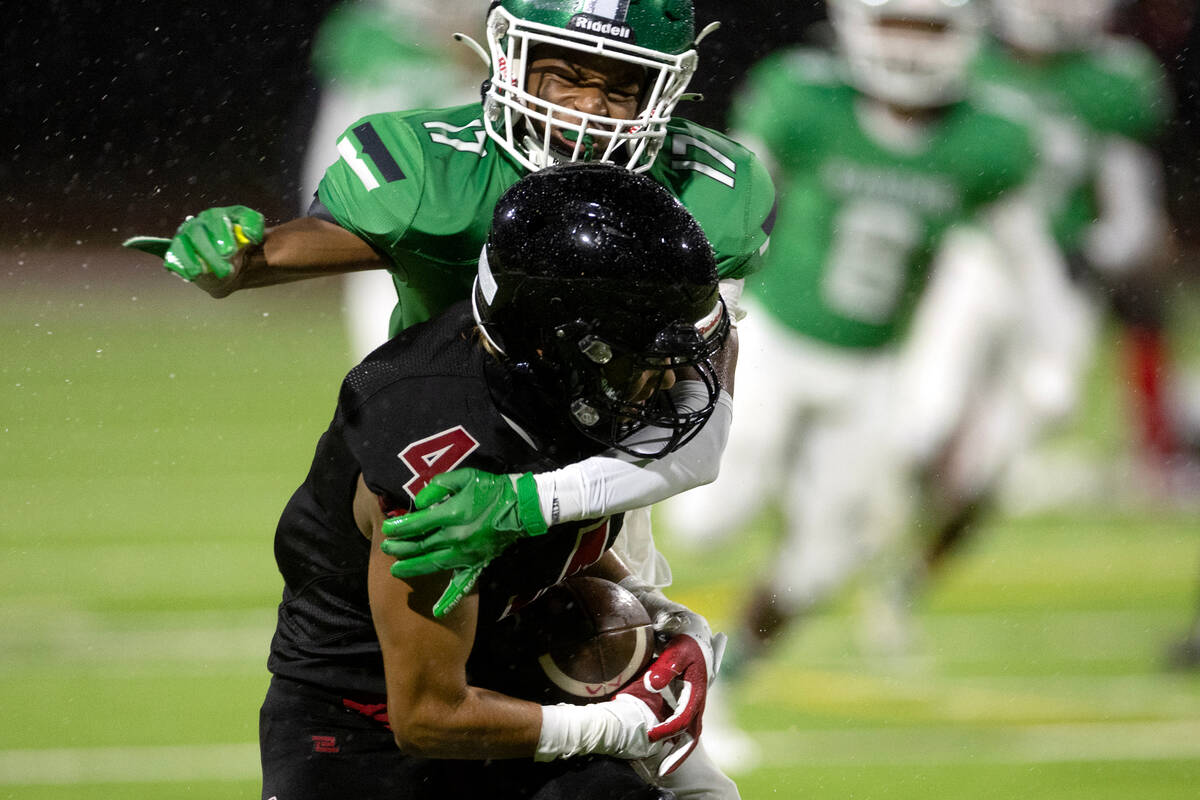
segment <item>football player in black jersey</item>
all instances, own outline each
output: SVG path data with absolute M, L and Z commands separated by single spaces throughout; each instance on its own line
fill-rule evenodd
M 513 186 L 498 202 L 471 299 L 405 331 L 367 357 L 343 382 L 332 424 L 319 441 L 309 475 L 285 508 L 276 533 L 275 554 L 285 585 L 268 665 L 273 677 L 259 720 L 264 799 L 318 798 L 650 798 L 675 796 L 653 783 L 682 762 L 694 746 L 714 656 L 704 619 L 658 595 L 642 593 L 653 618 L 678 624 L 644 677 L 610 700 L 590 705 L 545 706 L 504 694 L 481 653 L 495 651 L 494 634 L 504 617 L 567 575 L 583 573 L 621 582 L 629 573 L 609 549 L 621 526 L 620 516 L 554 525 L 539 535 L 521 537 L 483 569 L 471 594 L 439 616 L 432 611 L 451 573 L 395 578 L 392 558 L 381 549 L 383 521 L 412 509 L 422 491 L 441 492 L 447 470 L 466 478 L 454 489 L 467 492 L 478 471 L 524 475 L 617 446 L 651 460 L 679 447 L 699 430 L 716 405 L 722 378 L 713 362 L 729 328 L 709 242 L 686 210 L 651 179 L 600 163 L 547 168 Z M 668 703 L 663 688 L 684 681 L 678 703 Z M 690 380 L 675 383 L 675 372 L 687 368 Z

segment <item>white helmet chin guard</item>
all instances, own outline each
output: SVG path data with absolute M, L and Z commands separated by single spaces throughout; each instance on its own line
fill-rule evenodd
M 1116 0 L 991 0 L 991 13 L 997 35 L 1010 45 L 1036 53 L 1070 52 L 1085 49 L 1103 35 L 1110 21 L 1116 5 Z
M 677 55 L 624 41 L 604 28 L 601 33 L 591 33 L 585 25 L 566 27 L 520 18 L 498 3 L 488 16 L 486 34 L 491 63 L 491 79 L 484 98 L 486 134 L 531 172 L 553 164 L 578 161 L 605 161 L 639 172 L 649 169 L 663 143 L 672 111 L 683 95 L 696 68 L 697 54 L 694 44 Z M 645 88 L 635 118 L 626 120 L 584 113 L 542 100 L 527 90 L 527 72 L 534 46 L 548 44 L 585 54 L 598 55 L 644 68 L 646 73 Z M 553 131 L 575 146 L 567 151 L 551 137 Z
M 983 19 L 972 0 L 829 0 L 830 17 L 853 82 L 860 91 L 882 101 L 909 108 L 934 108 L 950 104 L 962 98 L 965 92 L 968 66 L 981 41 Z

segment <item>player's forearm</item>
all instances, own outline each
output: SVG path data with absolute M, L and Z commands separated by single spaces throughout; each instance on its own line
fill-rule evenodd
M 544 706 L 469 686 L 460 703 L 427 702 L 389 716 L 398 747 L 407 754 L 427 758 L 463 759 L 524 758 L 545 761 L 592 753 L 610 755 L 622 758 L 645 758 L 660 748 L 650 740 L 646 731 L 658 720 L 641 700 L 619 695 L 611 701 L 588 705 L 557 704 Z
M 442 573 L 401 581 L 389 575 L 390 558 L 380 552 L 382 514 L 377 503 L 374 509 L 364 507 L 372 533 L 372 551 L 368 575 L 368 590 L 376 632 L 380 643 L 386 681 L 388 717 L 396 744 L 406 753 L 432 758 L 499 758 L 532 757 L 540 740 L 541 706 L 469 685 L 465 668 L 476 634 L 477 597 L 467 597 L 443 618 L 433 618 L 427 611 L 444 586 L 448 575 Z M 360 476 L 359 495 L 370 494 Z
M 455 759 L 528 758 L 545 761 L 592 753 L 631 759 L 645 758 L 660 750 L 662 746 L 650 740 L 648 730 L 659 720 L 644 701 L 620 694 L 610 701 L 586 705 L 559 704 L 543 706 L 474 687 L 468 687 L 460 702 L 448 703 L 437 700 L 407 707 L 402 713 L 391 712 L 389 716 L 398 747 L 405 753 L 421 757 Z
M 552 524 L 565 521 L 589 519 L 633 510 L 657 503 L 675 494 L 715 480 L 732 418 L 732 398 L 722 391 L 712 415 L 693 439 L 684 446 L 656 460 L 634 462 L 616 455 L 596 456 L 560 469 L 535 475 L 544 518 Z
M 386 267 L 385 262 L 379 254 L 358 236 L 330 222 L 313 217 L 303 217 L 268 229 L 263 245 L 247 250 L 244 263 L 234 278 L 221 287 L 222 293 L 227 294 L 238 289 L 260 287 L 311 278 Z
M 542 709 L 540 705 L 477 687 L 468 687 L 461 698 L 426 698 L 404 706 L 389 714 L 397 744 L 404 753 L 427 758 L 467 759 L 496 758 L 532 758 L 537 748 L 542 722 Z M 389 709 L 394 704 L 389 696 Z

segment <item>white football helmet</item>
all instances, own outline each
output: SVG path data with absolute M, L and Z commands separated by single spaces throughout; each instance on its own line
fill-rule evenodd
M 993 23 L 997 35 L 1006 42 L 1018 48 L 1039 53 L 1067 52 L 1086 48 L 1104 34 L 1117 4 L 1117 0 L 993 0 L 990 4 Z
M 545 0 L 494 0 L 487 22 L 486 34 L 492 72 L 484 101 L 487 134 L 528 169 L 536 170 L 554 163 L 582 160 L 608 161 L 638 172 L 649 169 L 665 137 L 666 125 L 696 69 L 697 56 L 691 0 Z M 544 101 L 527 90 L 527 70 L 534 46 L 548 44 L 636 65 L 645 70 L 646 83 L 636 116 L 631 121 L 589 114 Z M 575 145 L 572 153 L 553 146 L 549 123 Z
M 979 45 L 983 23 L 982 14 L 973 0 L 828 0 L 831 21 L 853 82 L 862 92 L 883 101 L 910 108 L 933 108 L 956 102 L 965 92 L 968 66 Z

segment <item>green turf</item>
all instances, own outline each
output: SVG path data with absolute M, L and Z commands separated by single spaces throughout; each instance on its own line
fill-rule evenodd
M 93 273 L 87 279 L 10 281 L 0 303 L 0 584 L 0 709 L 0 798 L 253 797 L 255 722 L 266 680 L 265 657 L 280 586 L 270 543 L 279 511 L 305 472 L 317 437 L 328 421 L 346 359 L 336 282 L 321 282 L 246 293 L 218 302 L 153 271 L 143 279 L 110 286 Z M 1117 509 L 1101 503 L 1082 510 L 998 518 L 916 605 L 918 645 L 908 658 L 880 661 L 861 649 L 857 609 L 850 595 L 797 632 L 734 693 L 736 716 L 764 748 L 763 766 L 738 778 L 745 798 L 1036 798 L 1043 800 L 1194 797 L 1200 774 L 1200 678 L 1161 670 L 1162 648 L 1186 625 L 1197 587 L 1200 518 L 1183 512 Z M 770 559 L 769 513 L 733 542 L 707 555 L 686 552 L 662 531 L 678 579 L 675 594 L 725 626 L 735 619 L 750 578 Z M 1128 445 L 1110 345 L 1092 377 L 1086 410 L 1066 442 L 1089 454 L 1116 455 Z
M 791 769 L 765 768 L 738 781 L 745 798 L 788 798 L 815 797 L 844 799 L 897 800 L 1012 800 L 1016 798 L 1054 798 L 1058 800 L 1128 800 L 1132 798 L 1154 798 L 1158 800 L 1181 800 L 1194 797 L 1200 773 L 1194 763 L 1138 762 L 1072 763 L 1026 765 L 1015 764 L 905 765 L 844 764 Z
M 259 796 L 261 788 L 258 781 L 215 781 L 181 780 L 168 782 L 72 784 L 68 792 L 63 785 L 24 785 L 0 788 L 0 797 L 4 800 L 60 800 L 66 796 L 74 800 L 124 800 L 128 798 L 180 797 L 192 800 L 208 800 L 212 798 L 253 798 Z

